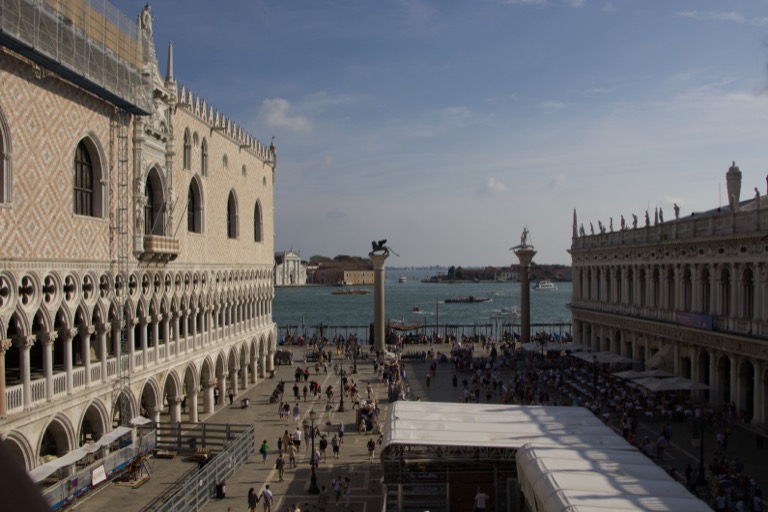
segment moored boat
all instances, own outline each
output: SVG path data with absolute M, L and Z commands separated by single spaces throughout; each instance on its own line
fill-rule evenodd
M 552 281 L 548 280 L 542 280 L 538 282 L 538 283 L 534 288 L 534 290 L 541 291 L 552 291 L 557 290 L 557 287 Z

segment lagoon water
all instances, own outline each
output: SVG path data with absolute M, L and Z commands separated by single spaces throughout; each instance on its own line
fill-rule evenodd
M 435 275 L 435 270 L 393 270 L 387 269 L 385 291 L 385 318 L 389 321 L 400 321 L 408 325 L 425 324 L 433 328 L 437 319 L 441 332 L 446 324 L 459 325 L 494 325 L 519 324 L 520 320 L 501 315 L 502 311 L 520 305 L 520 283 L 515 282 L 445 283 L 424 283 L 420 281 Z M 301 287 L 280 287 L 276 289 L 272 315 L 281 335 L 287 332 L 314 333 L 321 323 L 330 334 L 355 332 L 364 338 L 366 333 L 360 331 L 373 321 L 374 293 L 371 285 L 369 295 L 332 295 L 339 288 L 320 286 L 305 286 Z M 572 282 L 558 282 L 556 291 L 531 291 L 531 324 L 558 324 L 571 322 L 571 314 L 567 307 L 571 297 Z M 444 303 L 444 299 L 471 295 L 477 297 L 489 297 L 492 301 L 477 303 Z M 398 283 L 399 276 L 407 276 L 407 283 Z M 414 306 L 419 308 L 421 312 L 413 312 Z M 553 328 L 541 328 L 548 331 Z

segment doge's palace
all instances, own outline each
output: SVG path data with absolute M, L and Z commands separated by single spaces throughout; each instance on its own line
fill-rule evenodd
M 272 370 L 277 333 L 270 311 L 274 292 L 274 188 L 277 157 L 275 145 L 259 142 L 217 109 L 176 81 L 170 44 L 164 73 L 159 72 L 149 7 L 133 22 L 105 2 L 78 0 L 58 3 L 0 0 L 0 348 L 0 435 L 28 470 L 100 437 L 131 417 L 144 416 L 154 421 L 200 421 L 217 408 L 215 396 L 236 395 Z

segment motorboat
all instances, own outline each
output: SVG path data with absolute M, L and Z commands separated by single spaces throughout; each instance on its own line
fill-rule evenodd
M 422 311 L 420 307 L 418 306 L 413 306 L 412 311 L 414 313 L 420 313 Z
M 444 300 L 445 303 L 475 303 L 488 302 L 492 300 L 488 297 L 481 297 L 475 296 L 469 295 L 471 296 L 465 296 L 450 298 Z
M 543 291 L 552 291 L 557 290 L 557 286 L 552 282 L 549 280 L 542 280 L 538 282 L 538 283 L 534 288 L 534 290 Z
M 401 276 L 398 278 L 398 282 L 401 283 L 406 283 L 407 281 L 407 277 L 405 276 Z

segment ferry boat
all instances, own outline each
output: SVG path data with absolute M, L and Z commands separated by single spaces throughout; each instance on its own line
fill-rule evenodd
M 398 278 L 398 282 L 401 283 L 406 283 L 407 281 L 407 277 L 405 276 L 401 276 Z
M 552 282 L 549 280 L 542 280 L 538 282 L 538 283 L 534 288 L 534 290 L 543 291 L 552 291 L 557 290 L 557 286 Z
M 462 296 L 460 297 L 449 298 L 444 300 L 445 303 L 475 303 L 488 302 L 492 300 L 488 297 L 468 296 Z
M 371 291 L 367 289 L 354 289 L 346 288 L 342 289 L 336 290 L 331 293 L 334 295 L 368 295 Z

